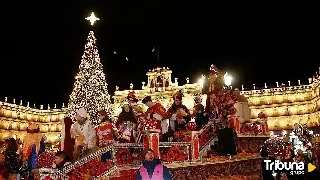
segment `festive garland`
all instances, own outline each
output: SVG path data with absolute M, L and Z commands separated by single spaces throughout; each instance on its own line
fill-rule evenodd
M 98 160 L 91 160 L 83 166 L 72 171 L 69 176 L 69 180 L 73 180 L 86 179 L 93 177 L 99 176 L 100 175 L 114 166 L 114 163 L 111 161 L 102 162 Z
M 202 132 L 199 136 L 199 143 L 200 147 L 204 146 L 211 138 L 213 134 L 212 130 L 210 129 L 212 128 L 208 129 L 207 129 Z

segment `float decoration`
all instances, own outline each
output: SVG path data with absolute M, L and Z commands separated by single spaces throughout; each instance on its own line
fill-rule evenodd
M 161 159 L 166 162 L 174 162 L 178 161 L 179 162 L 183 161 L 188 160 L 188 155 L 182 151 L 179 147 L 175 146 L 171 147 L 170 147 L 165 154 L 161 156 Z
M 191 121 L 186 124 L 186 129 L 189 131 L 195 131 L 197 127 L 197 124 L 195 122 Z
M 103 123 L 98 126 L 96 131 L 97 131 L 98 144 L 100 147 L 108 145 L 112 142 L 114 141 L 113 130 L 113 125 L 110 123 Z
M 41 153 L 38 158 L 38 164 L 39 168 L 51 168 L 53 164 L 54 160 L 55 154 L 51 152 L 43 152 L 45 153 Z
M 133 162 L 132 158 L 129 151 L 125 148 L 123 148 L 119 150 L 116 154 L 116 165 L 120 165 L 129 164 Z
M 73 180 L 86 179 L 93 177 L 96 177 L 107 171 L 113 167 L 114 165 L 115 164 L 111 161 L 102 162 L 98 160 L 91 160 L 82 167 L 76 169 L 71 172 L 69 176 L 69 179 Z

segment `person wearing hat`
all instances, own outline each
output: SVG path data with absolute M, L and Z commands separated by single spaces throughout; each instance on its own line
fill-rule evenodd
M 139 101 L 137 97 L 136 96 L 134 91 L 132 91 L 128 93 L 127 98 L 128 101 L 130 106 L 131 106 L 134 113 L 138 121 L 143 118 L 144 114 L 142 107 L 138 105 L 138 101 Z
M 128 104 L 124 104 L 122 107 L 122 112 L 119 114 L 117 122 L 115 124 L 118 130 L 118 138 L 119 142 L 127 143 L 131 143 L 135 142 L 135 133 L 137 121 L 137 119 L 133 111 L 133 108 Z
M 136 176 L 136 180 L 172 180 L 172 177 L 167 167 L 163 165 L 159 159 L 155 159 L 154 156 L 154 151 L 151 149 L 145 149 L 142 154 L 142 156 L 144 159 L 142 166 L 139 168 Z
M 80 156 L 83 152 L 91 150 L 95 145 L 96 132 L 92 124 L 88 119 L 87 121 L 87 111 L 83 108 L 77 109 L 77 113 L 75 118 L 77 121 L 72 125 L 71 130 L 71 136 L 75 139 L 75 143 L 74 158 L 76 158 Z
M 114 136 L 113 127 L 111 121 L 108 114 L 105 110 L 102 110 L 98 112 L 99 116 L 99 119 L 101 123 L 97 128 L 97 130 L 98 142 L 99 146 L 103 146 L 108 144 L 112 141 L 114 141 Z
M 111 120 L 108 113 L 104 110 L 101 110 L 98 112 L 100 123 L 109 122 L 110 124 Z
M 136 96 L 134 91 L 132 91 L 128 93 L 127 98 L 129 102 L 130 105 L 134 105 L 135 104 L 139 101 Z
M 168 132 L 169 134 L 169 131 L 177 132 L 178 131 L 182 131 L 186 129 L 185 127 L 187 123 L 191 120 L 190 113 L 188 109 L 185 105 L 182 104 L 182 98 L 183 96 L 181 92 L 179 90 L 173 97 L 174 102 L 168 110 L 165 118 L 169 118 L 170 120 Z M 167 139 L 170 141 L 173 141 L 171 140 Z
M 200 129 L 203 125 L 207 124 L 208 120 L 208 118 L 205 114 L 205 109 L 203 105 L 202 106 L 202 101 L 201 96 L 198 96 L 194 99 L 195 103 L 195 104 L 192 115 L 194 116 L 197 127 L 197 130 L 201 130 Z
M 162 121 L 163 119 L 166 115 L 166 110 L 160 103 L 156 103 L 152 102 L 151 96 L 146 96 L 142 101 L 143 105 L 144 104 L 149 107 L 145 113 L 145 118 L 148 119 L 155 119 L 157 122 L 156 129 L 160 130 L 163 132 L 161 133 L 166 133 L 168 128 L 168 122 L 166 121 Z

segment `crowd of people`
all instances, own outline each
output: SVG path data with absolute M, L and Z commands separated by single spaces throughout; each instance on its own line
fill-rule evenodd
M 24 139 L 24 143 L 22 145 L 20 139 L 10 138 L 6 139 L 4 145 L 4 150 L 0 157 L 0 179 L 16 179 L 20 176 L 27 176 L 33 179 L 33 173 L 37 166 L 37 160 L 39 155 L 45 151 L 45 145 L 44 143 L 46 139 L 42 134 L 38 125 L 36 124 L 29 123 L 29 127 L 27 129 L 27 134 Z
M 186 130 L 186 124 L 194 117 L 199 129 L 201 128 L 201 126 L 207 123 L 207 119 L 204 115 L 204 107 L 201 103 L 201 98 L 199 97 L 195 98 L 195 105 L 193 110 L 189 110 L 182 102 L 183 96 L 181 92 L 177 92 L 173 97 L 174 102 L 167 111 L 160 103 L 153 102 L 151 96 L 145 97 L 142 101 L 148 108 L 146 112 L 143 112 L 142 108 L 138 104 L 138 100 L 134 92 L 130 92 L 127 98 L 129 103 L 122 106 L 122 111 L 120 114 L 116 123 L 116 126 L 118 130 L 117 137 L 120 142 L 137 142 L 139 139 L 139 135 L 142 131 L 151 129 L 160 131 L 161 141 L 175 141 L 174 132 L 182 131 Z

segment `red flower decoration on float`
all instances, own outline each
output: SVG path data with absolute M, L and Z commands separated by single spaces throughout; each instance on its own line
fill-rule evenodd
M 182 151 L 179 147 L 175 146 L 171 147 L 170 147 L 167 152 L 163 155 L 162 155 L 161 159 L 166 162 L 183 161 L 184 161 L 188 159 L 188 155 Z
M 186 129 L 189 131 L 195 131 L 197 126 L 198 125 L 194 122 L 190 122 L 192 121 L 188 122 L 186 125 Z
M 55 155 L 53 154 L 55 153 L 49 152 L 44 152 L 40 154 L 38 158 L 38 166 L 41 168 L 51 168 L 53 164 Z
M 132 158 L 129 151 L 125 148 L 123 148 L 119 150 L 116 154 L 116 164 L 119 165 L 128 164 L 132 163 Z

